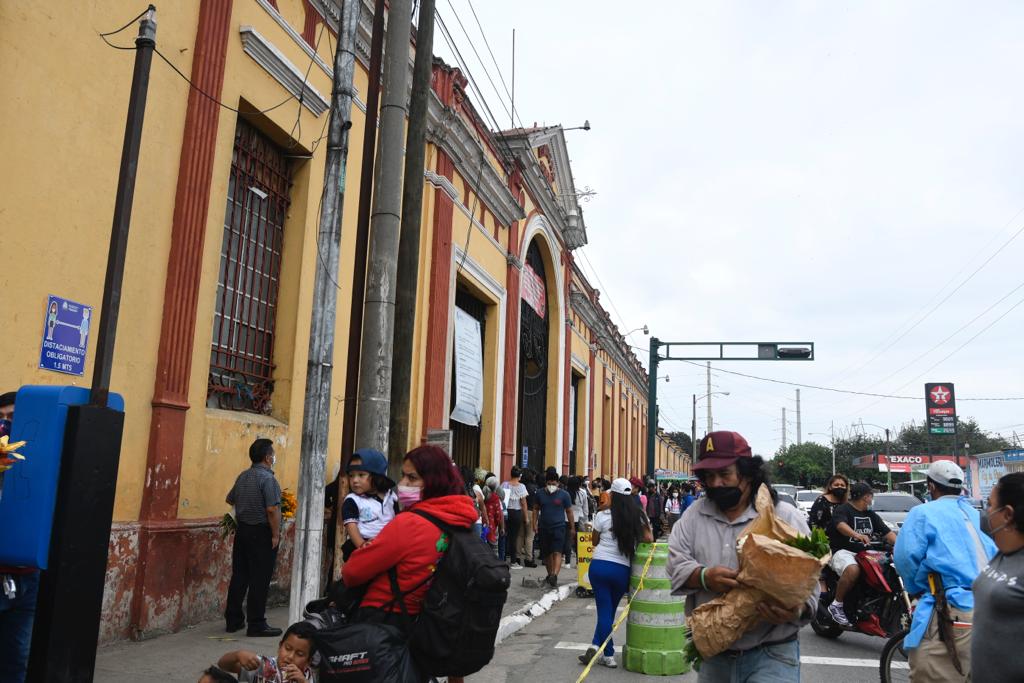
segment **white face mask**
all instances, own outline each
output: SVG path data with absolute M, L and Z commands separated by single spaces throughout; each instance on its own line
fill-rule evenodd
M 271 469 L 275 466 L 277 461 L 276 454 L 271 456 L 270 463 Z
M 673 498 L 678 498 L 679 493 L 674 492 L 672 495 Z
M 555 484 L 549 484 L 545 487 L 549 493 L 553 493 L 558 490 L 558 486 Z

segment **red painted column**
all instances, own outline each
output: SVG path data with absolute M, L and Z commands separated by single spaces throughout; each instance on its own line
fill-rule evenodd
M 510 225 L 507 255 L 504 367 L 502 401 L 501 474 L 503 480 L 509 476 L 510 470 L 516 461 L 516 451 L 518 368 L 520 299 L 520 269 L 522 265 L 519 261 L 519 222 L 515 221 Z M 511 187 L 519 199 L 520 206 L 524 203 L 524 194 L 516 186 L 518 180 L 515 176 Z
M 597 340 L 592 338 L 590 343 L 588 383 L 589 397 L 588 437 L 587 442 L 586 465 L 584 469 L 587 473 L 588 478 L 593 478 L 593 465 L 592 454 L 595 450 L 594 439 L 595 385 L 597 377 L 596 358 L 595 344 Z
M 452 198 L 440 187 L 435 192 L 435 204 L 429 288 L 429 306 L 427 324 L 427 347 L 424 389 L 424 412 L 423 429 L 441 429 L 447 425 L 447 405 L 445 399 L 445 388 L 447 376 L 447 358 L 448 330 L 450 317 L 453 213 L 454 209 Z M 445 152 L 438 150 L 437 163 L 437 173 L 451 180 L 454 172 L 454 164 Z
M 570 253 L 563 249 L 562 254 L 562 263 L 564 283 L 565 318 L 564 323 L 565 337 L 563 393 L 563 428 L 562 451 L 562 472 L 567 474 L 569 470 L 569 451 L 570 437 L 569 432 L 570 420 L 571 378 L 572 380 L 571 359 L 572 339 L 573 329 L 572 325 L 570 296 L 571 284 Z
M 200 6 L 191 76 L 195 88 L 189 91 L 172 222 L 172 235 L 166 280 L 147 458 L 146 481 L 140 512 L 139 562 L 132 612 L 132 631 L 140 637 L 153 630 L 178 629 L 181 617 L 181 601 L 188 561 L 187 540 L 183 526 L 177 522 L 183 444 L 200 281 L 220 107 L 198 91 L 219 97 L 223 86 L 227 45 L 231 26 L 232 0 L 205 0 Z

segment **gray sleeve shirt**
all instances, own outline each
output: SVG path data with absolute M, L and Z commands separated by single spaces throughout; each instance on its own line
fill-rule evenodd
M 736 540 L 740 533 L 757 514 L 752 505 L 735 520 L 729 521 L 717 507 L 703 496 L 689 507 L 679 521 L 673 526 L 669 539 L 668 570 L 675 594 L 685 595 L 687 613 L 720 595 L 701 589 L 692 589 L 684 586 L 687 579 L 700 567 L 723 566 L 738 570 L 738 558 L 736 552 Z M 746 650 L 768 642 L 782 641 L 794 636 L 808 619 L 781 625 L 759 622 L 734 643 L 730 649 Z M 809 529 L 803 515 L 789 503 L 778 502 L 775 508 L 776 515 L 801 534 L 809 535 Z M 817 607 L 817 593 L 807 599 L 807 614 L 812 614 Z

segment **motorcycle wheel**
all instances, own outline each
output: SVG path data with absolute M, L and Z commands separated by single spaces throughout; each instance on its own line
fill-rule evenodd
M 843 633 L 843 629 L 837 625 L 829 625 L 821 624 L 816 620 L 812 620 L 810 625 L 815 633 L 820 636 L 829 639 L 836 639 Z
M 880 677 L 881 683 L 904 683 L 910 681 L 910 675 L 908 655 L 903 644 L 908 631 L 904 630 L 891 637 L 885 644 L 880 657 Z

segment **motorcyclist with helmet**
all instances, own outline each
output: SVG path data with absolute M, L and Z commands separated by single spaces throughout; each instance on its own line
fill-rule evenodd
M 839 625 L 849 627 L 850 623 L 843 606 L 847 594 L 856 584 L 862 573 L 856 559 L 856 553 L 868 546 L 877 535 L 890 545 L 895 543 L 896 535 L 885 523 L 878 514 L 872 511 L 873 491 L 867 483 L 859 482 L 850 486 L 849 501 L 836 507 L 827 532 L 832 552 L 832 558 L 829 565 L 839 578 L 833 603 L 828 606 L 829 616 Z

